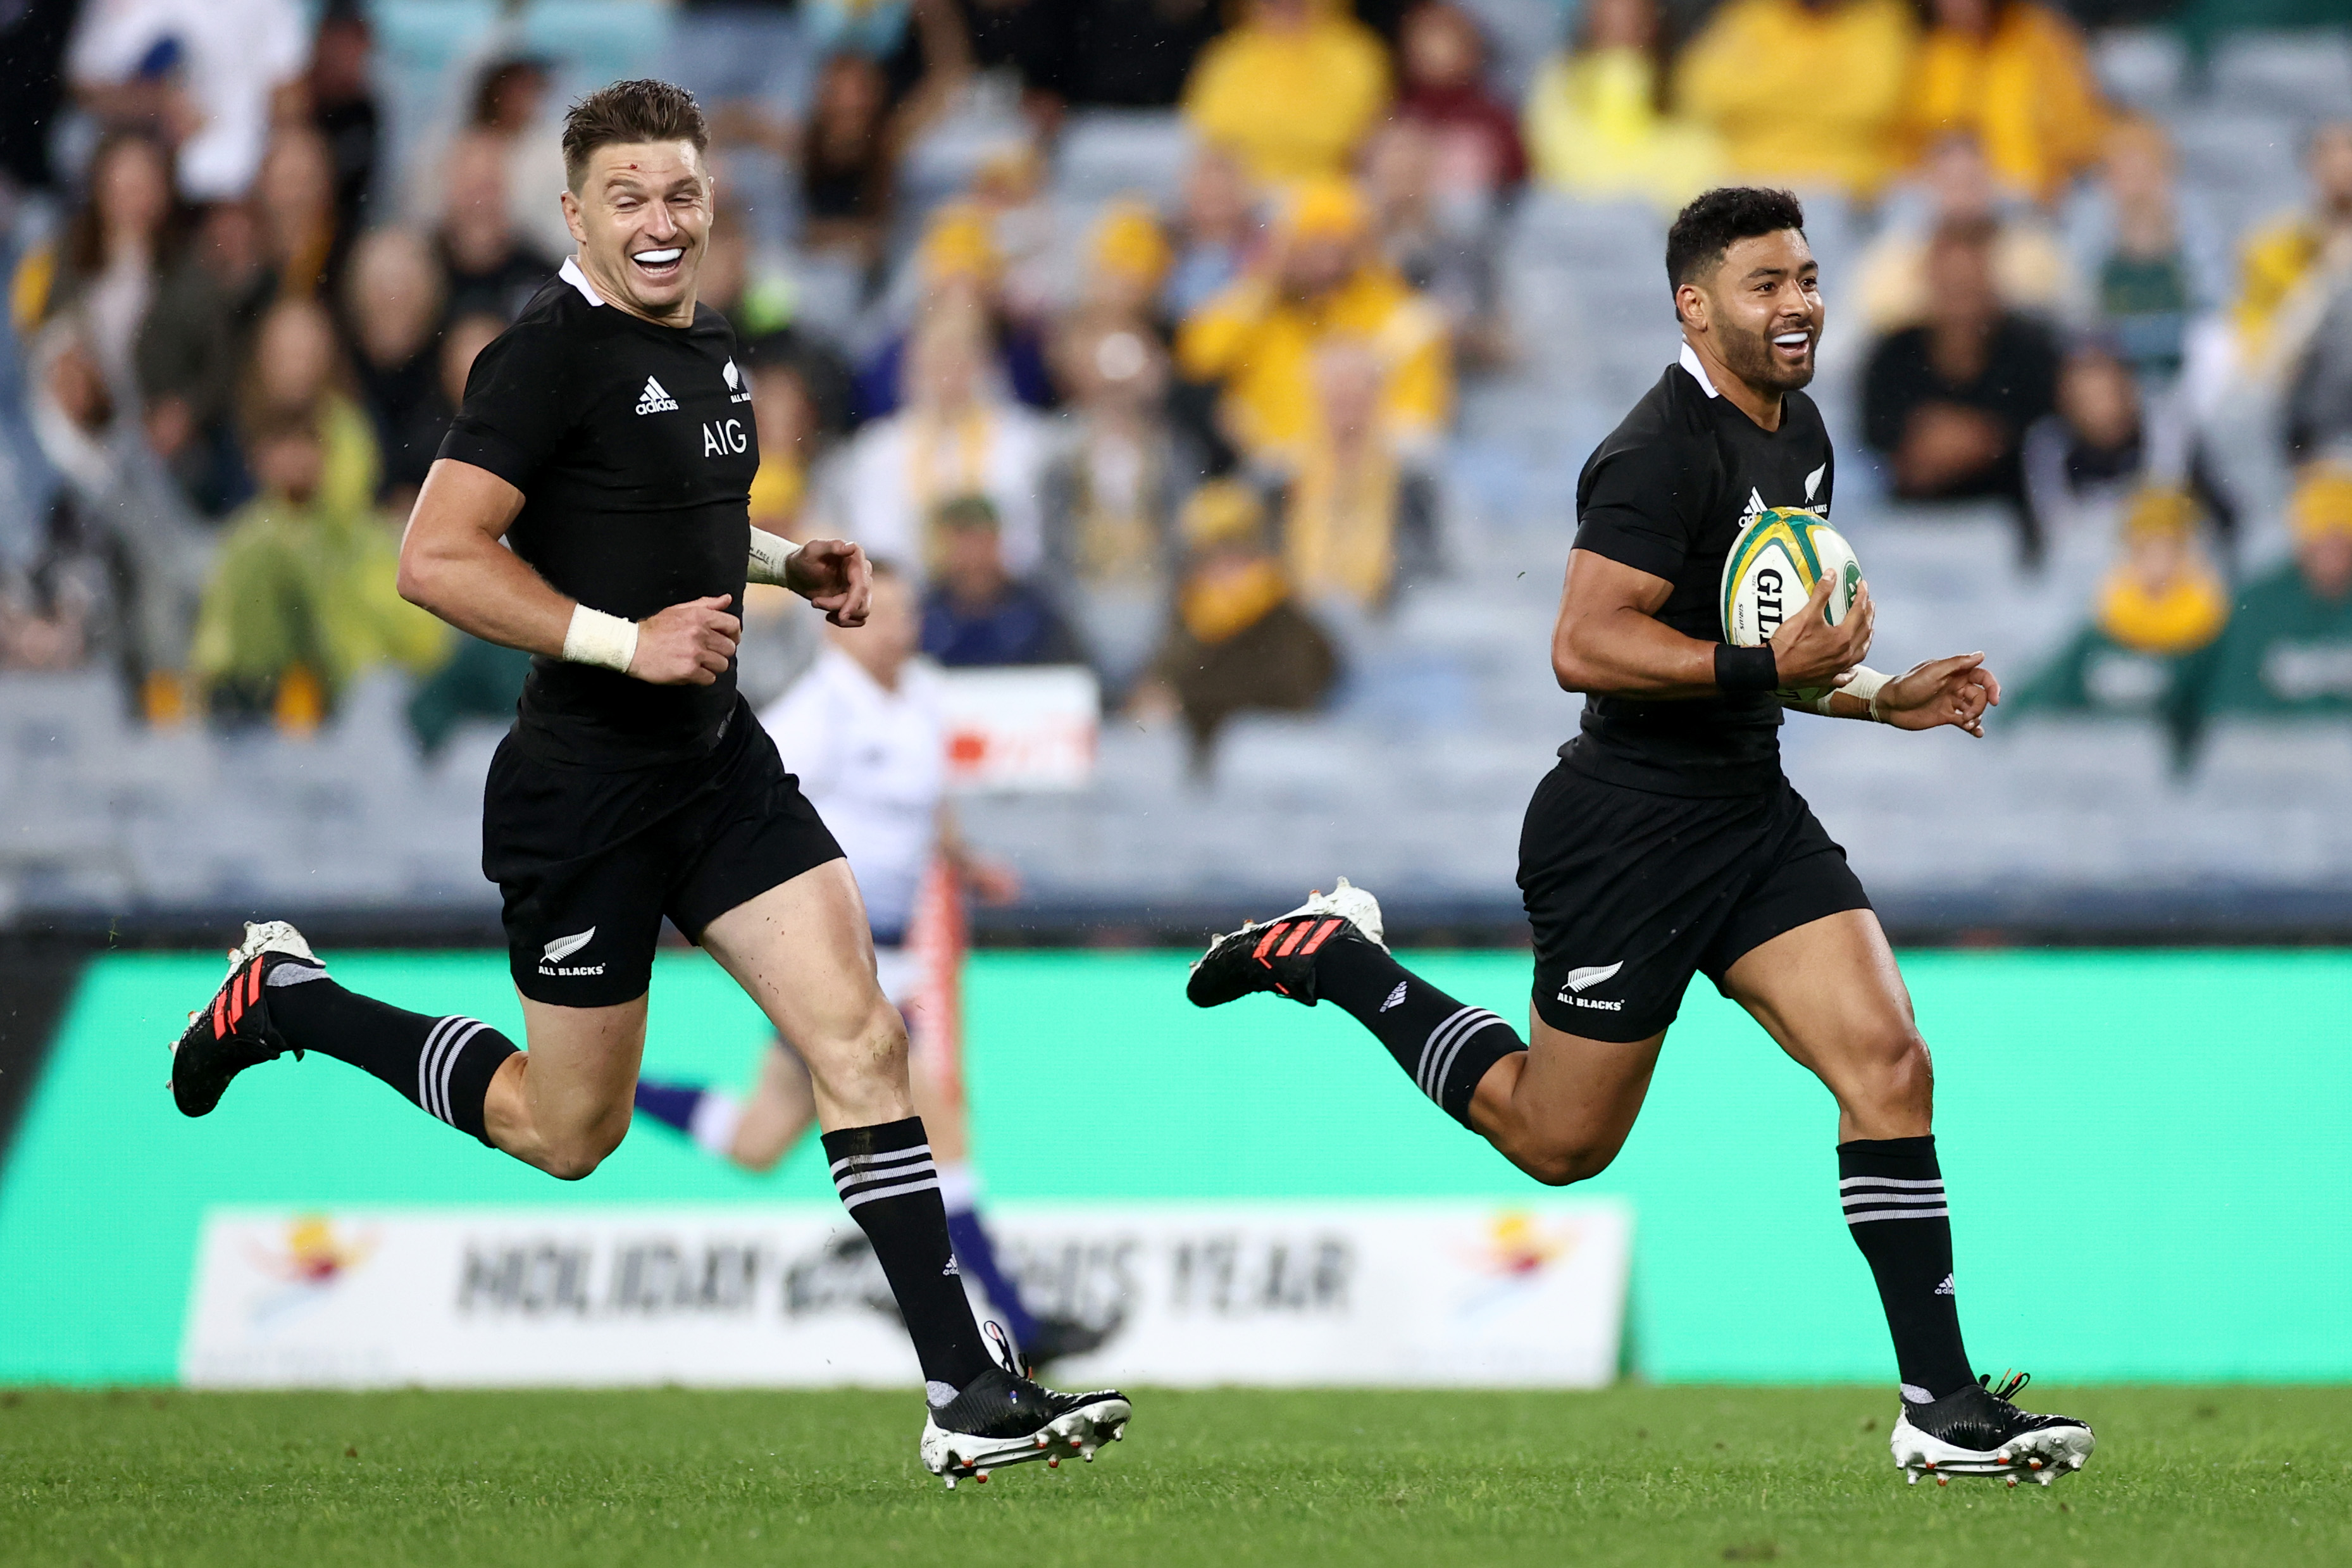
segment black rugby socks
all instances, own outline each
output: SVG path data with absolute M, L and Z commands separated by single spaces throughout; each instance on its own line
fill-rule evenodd
M 268 974 L 269 1016 L 289 1044 L 341 1060 L 378 1077 L 422 1109 L 487 1144 L 483 1105 L 493 1076 L 517 1048 L 504 1035 L 476 1019 L 458 1016 L 433 1017 L 394 1007 L 339 986 L 321 967 L 292 962 L 272 964 Z
M 1838 1145 L 1841 1196 L 1850 1230 L 1874 1274 L 1896 1352 L 1904 1400 L 1916 1405 L 1944 1397 L 1976 1381 L 1963 1344 L 1957 1311 L 1948 1213 L 1932 1135 L 1897 1139 L 1848 1142 Z
M 1339 1005 L 1375 1035 L 1421 1090 L 1467 1128 L 1470 1103 L 1479 1081 L 1497 1060 L 1528 1048 L 1513 1028 L 1489 1011 L 1464 1005 L 1402 967 L 1385 949 L 1365 939 L 1331 942 L 1316 956 L 1317 997 Z
M 928 1402 L 935 1409 L 952 1401 L 961 1389 L 992 1364 L 963 1289 L 951 1245 L 940 1184 L 920 1118 L 911 1116 L 898 1121 L 825 1132 L 822 1140 L 842 1203 L 866 1235 L 893 1291 L 923 1370 Z

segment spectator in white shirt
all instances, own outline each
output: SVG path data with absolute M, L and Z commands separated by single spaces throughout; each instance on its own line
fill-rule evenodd
M 67 65 L 78 101 L 104 125 L 153 129 L 176 145 L 179 184 L 184 197 L 199 203 L 244 196 L 257 172 L 273 118 L 294 112 L 310 47 L 307 28 L 297 0 L 92 0 L 69 48 Z

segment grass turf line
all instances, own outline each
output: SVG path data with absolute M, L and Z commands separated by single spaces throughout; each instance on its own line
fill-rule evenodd
M 1891 1397 L 1870 1389 L 1620 1388 L 1591 1394 L 1147 1391 L 1131 1432 L 1093 1465 L 1021 1465 L 950 1494 L 915 1461 L 919 1412 L 911 1394 L 681 1391 L 242 1394 L 28 1390 L 0 1394 L 0 1562 L 11 1564 L 314 1564 L 954 1563 L 961 1568 L 1066 1560 L 1139 1563 L 1840 1563 L 2093 1565 L 2341 1563 L 2352 1560 L 2352 1388 L 2055 1389 L 2032 1403 L 2091 1419 L 2102 1444 L 2089 1468 L 2048 1489 L 1965 1480 L 1906 1489 L 1887 1457 Z

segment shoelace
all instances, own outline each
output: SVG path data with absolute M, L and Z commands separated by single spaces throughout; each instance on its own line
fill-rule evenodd
M 1034 1382 L 1034 1365 L 1019 1356 L 1004 1329 L 995 1320 L 987 1320 L 982 1324 L 983 1339 L 993 1359 L 1011 1375 L 1017 1379 Z
M 1979 1381 L 1995 1400 L 2013 1405 L 2015 1397 L 2030 1384 L 2032 1374 L 2005 1369 L 2000 1383 L 1996 1386 L 1989 1374 L 1980 1374 Z

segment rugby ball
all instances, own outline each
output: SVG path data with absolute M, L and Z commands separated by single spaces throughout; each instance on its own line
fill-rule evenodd
M 1852 546 L 1817 513 L 1801 510 L 1767 509 L 1742 528 L 1727 554 L 1721 583 L 1722 620 L 1726 640 L 1737 647 L 1757 647 L 1768 643 L 1788 618 L 1804 606 L 1816 584 L 1826 575 L 1833 584 L 1825 609 L 1828 624 L 1840 625 L 1858 596 L 1863 574 Z M 1832 687 L 1784 690 L 1780 695 L 1800 701 L 1815 701 Z

